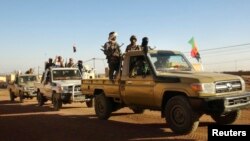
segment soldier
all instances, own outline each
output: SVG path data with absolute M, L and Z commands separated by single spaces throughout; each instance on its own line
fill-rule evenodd
M 136 45 L 137 39 L 135 35 L 132 35 L 130 38 L 130 42 L 131 42 L 127 47 L 125 52 L 133 51 L 137 50 L 141 50 L 140 46 L 138 45 Z
M 141 49 L 146 55 L 148 51 L 148 50 L 152 50 L 156 48 L 157 47 L 152 48 L 149 46 L 148 45 L 149 40 L 148 37 L 144 37 L 143 36 L 141 45 Z
M 51 69 L 49 68 L 55 66 L 54 62 L 53 64 L 53 59 L 51 58 L 49 58 L 49 62 L 47 62 L 45 66 L 45 70 L 47 69 Z
M 82 60 L 78 60 L 77 66 L 81 74 L 82 74 L 83 68 L 83 64 Z
M 24 73 L 26 74 L 33 74 L 33 72 L 34 72 L 32 68 L 31 68 Z
M 61 56 L 56 56 L 55 60 L 54 61 L 55 67 L 64 67 L 64 64 Z
M 170 67 L 169 58 L 168 56 L 159 56 L 158 55 L 157 60 L 154 64 L 157 70 L 160 69 L 169 68 Z
M 72 58 L 70 58 L 68 63 L 65 64 L 65 67 L 74 67 L 74 63 Z
M 109 39 L 109 41 L 105 43 L 103 47 L 104 49 L 104 53 L 106 56 L 107 61 L 109 65 L 109 79 L 112 80 L 114 79 L 114 71 L 115 73 L 115 78 L 118 73 L 120 64 L 121 54 L 120 47 L 118 43 L 117 44 L 116 39 L 117 33 L 113 32 L 110 32 L 109 35 L 108 41 Z

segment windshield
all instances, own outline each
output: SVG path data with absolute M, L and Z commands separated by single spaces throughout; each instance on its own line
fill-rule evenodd
M 150 59 L 154 68 L 156 71 L 156 73 L 158 73 L 170 71 L 191 71 L 192 68 L 190 64 L 185 57 L 181 54 L 177 54 L 170 52 L 158 52 L 154 53 L 150 53 L 149 56 Z
M 81 80 L 81 78 L 80 71 L 78 70 L 53 70 L 52 75 L 53 73 L 53 80 Z
M 18 81 L 20 82 L 18 83 L 24 83 L 33 82 L 37 81 L 37 77 L 35 76 L 20 76 Z

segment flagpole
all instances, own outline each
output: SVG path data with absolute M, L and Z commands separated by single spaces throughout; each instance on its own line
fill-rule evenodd
M 201 59 L 199 61 L 201 67 L 201 71 L 204 71 L 204 69 Z
M 75 66 L 78 62 L 76 55 L 76 43 L 73 43 L 73 54 L 75 62 L 74 64 Z

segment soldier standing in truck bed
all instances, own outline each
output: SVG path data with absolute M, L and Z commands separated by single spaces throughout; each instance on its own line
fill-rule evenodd
M 125 52 L 133 51 L 140 50 L 141 50 L 141 47 L 140 46 L 136 44 L 137 40 L 136 36 L 134 35 L 133 34 L 130 38 L 130 43 L 127 47 Z
M 118 73 L 120 64 L 121 54 L 120 47 L 118 43 L 116 41 L 117 33 L 113 32 L 110 32 L 109 35 L 108 42 L 105 43 L 103 47 L 104 49 L 104 53 L 106 56 L 107 61 L 109 65 L 109 79 L 112 80 L 115 78 Z M 115 76 L 114 74 L 115 71 Z
M 45 67 L 45 71 L 47 69 L 51 69 L 49 68 L 55 66 L 54 62 L 53 64 L 53 59 L 51 58 L 48 59 L 50 60 L 46 63 Z
M 74 67 L 75 64 L 74 63 L 72 58 L 69 58 L 69 62 L 67 63 L 65 63 L 65 67 Z

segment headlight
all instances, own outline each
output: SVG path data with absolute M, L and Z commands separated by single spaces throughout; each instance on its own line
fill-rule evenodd
M 23 90 L 26 91 L 29 89 L 26 87 L 24 87 Z
M 67 86 L 62 86 L 61 89 L 62 92 L 68 92 L 69 90 Z
M 215 94 L 215 84 L 213 83 L 193 83 L 195 84 L 191 84 L 191 87 L 193 91 L 201 93 L 210 94 Z

